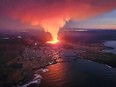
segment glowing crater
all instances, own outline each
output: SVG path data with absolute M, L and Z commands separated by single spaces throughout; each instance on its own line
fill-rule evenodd
M 55 44 L 59 42 L 59 40 L 53 40 L 51 41 L 46 42 L 50 44 Z

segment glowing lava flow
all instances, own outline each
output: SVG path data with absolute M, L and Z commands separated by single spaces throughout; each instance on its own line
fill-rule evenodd
M 59 42 L 59 40 L 55 39 L 57 40 L 48 41 L 47 43 L 51 44 L 55 44 Z

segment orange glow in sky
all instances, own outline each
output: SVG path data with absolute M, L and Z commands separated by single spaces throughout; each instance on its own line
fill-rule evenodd
M 116 0 L 27 0 L 0 0 L 0 17 L 5 17 L 5 16 L 10 18 L 21 22 L 25 24 L 30 24 L 34 26 L 38 26 L 39 29 L 40 27 L 40 26 L 46 30 L 44 31 L 50 32 L 53 38 L 53 42 L 55 41 L 56 43 L 57 39 L 57 34 L 60 28 L 64 26 L 66 22 L 70 20 L 74 20 L 79 21 L 84 20 L 98 16 L 98 15 L 106 13 L 112 11 L 116 9 Z M 8 24 L 7 21 L 6 23 Z

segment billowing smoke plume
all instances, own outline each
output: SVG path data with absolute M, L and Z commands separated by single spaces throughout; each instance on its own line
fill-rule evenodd
M 83 20 L 87 18 L 93 17 L 100 14 L 116 9 L 116 0 L 0 0 L 0 16 L 7 16 L 25 23 L 25 22 L 30 24 L 38 26 L 42 26 L 45 30 L 51 33 L 53 37 L 53 39 L 57 39 L 57 34 L 59 30 L 59 28 L 63 26 L 64 25 L 66 21 L 73 19 L 74 20 Z

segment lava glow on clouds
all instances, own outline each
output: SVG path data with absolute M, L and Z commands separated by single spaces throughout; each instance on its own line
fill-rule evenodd
M 102 14 L 113 10 L 116 9 L 116 0 L 0 0 L 0 16 L 6 16 L 11 18 L 14 19 L 21 21 L 23 23 L 28 23 L 34 26 L 34 25 L 38 26 L 42 26 L 44 29 L 52 34 L 54 40 L 58 39 L 57 38 L 57 34 L 59 30 L 60 27 L 64 26 L 65 22 L 69 20 L 77 20 L 77 21 L 86 19 Z

